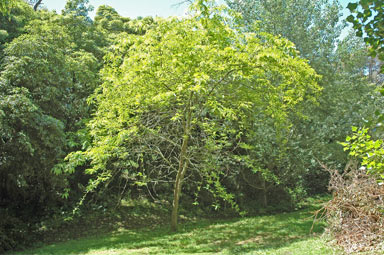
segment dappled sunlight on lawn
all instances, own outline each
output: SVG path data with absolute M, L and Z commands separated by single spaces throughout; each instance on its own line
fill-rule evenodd
M 319 235 L 324 229 L 323 223 L 316 224 L 312 233 L 310 233 L 313 221 L 310 209 L 308 209 L 303 211 L 265 216 L 227 220 L 219 220 L 213 221 L 203 220 L 197 223 L 187 223 L 176 233 L 170 232 L 166 226 L 153 229 L 129 230 L 116 231 L 109 235 L 74 241 L 50 246 L 20 254 L 87 254 L 91 255 L 108 254 L 118 255 L 127 254 L 296 254 L 334 254 L 334 252 Z

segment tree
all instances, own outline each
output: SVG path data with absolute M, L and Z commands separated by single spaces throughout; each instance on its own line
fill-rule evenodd
M 341 143 L 344 147 L 344 150 L 348 150 L 351 157 L 361 161 L 362 166 L 366 168 L 367 172 L 382 182 L 384 179 L 384 145 L 382 141 L 382 124 L 384 120 L 384 115 L 381 109 L 381 106 L 375 108 L 375 117 L 371 116 L 365 116 L 369 120 L 364 127 L 359 128 L 355 126 L 352 127 L 353 134 L 347 137 L 345 142 Z M 384 10 L 382 1 L 360 1 L 357 3 L 350 3 L 348 7 L 352 13 L 351 15 L 347 17 L 347 20 L 352 23 L 357 35 L 364 38 L 364 41 L 371 46 L 370 51 L 370 55 L 374 57 L 378 55 L 379 59 L 383 62 L 384 53 L 384 49 L 383 45 L 384 41 Z M 384 94 L 384 89 L 380 88 L 380 93 L 382 97 Z M 383 66 L 381 66 L 381 70 L 383 73 Z
M 94 7 L 90 5 L 89 4 L 89 0 L 68 0 L 62 12 L 63 15 L 67 15 L 70 14 L 74 16 L 78 16 L 85 17 L 90 23 L 91 21 L 91 20 L 88 15 L 90 11 L 93 11 Z
M 1 217 L 9 215 L 18 221 L 27 224 L 29 232 L 34 229 L 36 222 L 56 209 L 68 203 L 60 196 L 65 195 L 66 185 L 68 181 L 65 177 L 56 175 L 51 169 L 74 147 L 79 148 L 73 144 L 74 134 L 81 126 L 84 118 L 89 116 L 90 108 L 86 100 L 96 86 L 98 79 L 98 69 L 97 60 L 91 53 L 76 49 L 65 27 L 54 22 L 59 18 L 55 14 L 42 12 L 40 18 L 32 21 L 25 28 L 25 33 L 14 39 L 4 49 L 3 69 L 0 73 L 0 202 L 6 209 L 0 211 Z M 20 225 L 13 226 L 12 231 L 19 232 Z M 23 241 L 8 239 L 14 244 Z M 51 19 L 54 14 L 57 19 Z
M 310 64 L 319 74 L 324 75 L 334 70 L 327 63 L 332 61 L 337 40 L 343 27 L 339 21 L 341 7 L 337 1 L 319 0 L 246 0 L 242 1 L 238 0 L 225 0 L 230 7 L 241 14 L 246 23 L 248 30 L 259 29 L 275 35 L 279 35 L 293 42 L 302 56 L 310 61 Z
M 245 20 L 248 30 L 259 28 L 264 31 L 285 37 L 293 42 L 301 55 L 308 59 L 310 64 L 323 77 L 319 83 L 323 88 L 322 93 L 318 100 L 318 105 L 303 105 L 303 117 L 289 116 L 292 124 L 290 132 L 286 136 L 288 140 L 284 148 L 272 147 L 266 152 L 260 148 L 260 153 L 264 153 L 263 159 L 270 158 L 270 166 L 274 166 L 276 174 L 283 176 L 290 176 L 285 184 L 293 189 L 315 193 L 327 192 L 328 176 L 317 161 L 327 162 L 328 167 L 343 169 L 347 159 L 347 154 L 342 151 L 338 141 L 343 141 L 348 134 L 351 125 L 360 126 L 364 123 L 363 118 L 374 111 L 374 106 L 380 102 L 368 99 L 375 94 L 375 89 L 366 78 L 365 72 L 368 68 L 370 60 L 366 56 L 366 47 L 352 35 L 342 41 L 338 39 L 344 26 L 340 21 L 341 7 L 338 1 L 292 0 L 285 1 L 253 0 L 240 1 L 236 0 L 226 0 L 229 6 L 240 13 Z M 268 148 L 273 142 L 272 135 L 269 140 L 260 139 L 266 145 L 261 148 Z M 272 129 L 268 125 L 262 129 Z M 264 161 L 263 166 L 269 165 Z
M 4 14 L 3 15 L 8 13 L 9 14 L 12 7 L 12 5 L 14 1 L 12 0 L 1 0 L 0 3 L 0 13 Z
M 6 13 L 0 11 L 0 59 L 2 56 L 2 51 L 4 48 L 6 43 L 10 42 L 24 32 L 24 28 L 28 23 L 30 21 L 36 17 L 33 11 L 24 1 L 19 1 L 16 0 L 9 2 L 11 4 L 12 8 L 8 8 Z
M 219 182 L 221 177 L 230 164 L 227 160 L 236 158 L 232 152 L 239 146 L 246 146 L 242 139 L 251 129 L 254 124 L 256 114 L 266 114 L 283 130 L 287 113 L 295 110 L 295 106 L 304 100 L 312 100 L 320 90 L 316 82 L 318 77 L 305 61 L 297 56 L 297 52 L 289 41 L 263 33 L 246 33 L 230 28 L 227 24 L 233 21 L 210 1 L 197 1 L 193 4 L 195 16 L 181 20 L 174 18 L 157 21 L 157 26 L 142 36 L 130 36 L 122 34 L 112 53 L 108 55 L 106 67 L 102 70 L 104 83 L 95 95 L 97 110 L 93 119 L 89 124 L 93 141 L 88 150 L 71 153 L 68 157 L 69 162 L 63 169 L 72 173 L 78 165 L 90 164 L 86 171 L 96 177 L 89 184 L 87 192 L 94 191 L 100 183 L 114 178 L 124 173 L 133 185 L 146 185 L 158 177 L 171 176 L 174 180 L 171 225 L 172 230 L 176 230 L 180 195 L 187 172 L 194 173 L 206 180 L 207 187 L 212 190 L 215 194 L 236 207 L 232 197 Z
M 152 17 L 148 17 L 142 18 L 132 19 L 120 16 L 114 8 L 105 5 L 101 5 L 97 10 L 95 18 L 95 25 L 101 30 L 106 32 L 111 38 L 113 40 L 116 34 L 124 32 L 131 34 L 135 34 L 142 35 L 154 25 L 154 21 Z
M 365 42 L 371 46 L 370 52 L 370 56 L 375 57 L 378 53 L 380 60 L 384 61 L 384 46 L 383 48 L 384 40 L 384 8 L 382 0 L 378 0 L 370 1 L 362 0 L 356 3 L 349 3 L 347 7 L 350 11 L 351 15 L 347 17 L 347 21 L 353 24 L 357 36 L 363 37 Z M 384 67 L 381 67 L 382 73 Z

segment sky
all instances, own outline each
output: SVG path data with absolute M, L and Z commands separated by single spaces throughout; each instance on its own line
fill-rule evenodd
M 135 18 L 139 16 L 145 17 L 146 16 L 158 16 L 162 17 L 175 16 L 183 16 L 188 7 L 188 3 L 179 4 L 186 1 L 182 0 L 89 0 L 90 4 L 96 8 L 90 15 L 91 18 L 93 18 L 97 9 L 101 5 L 108 5 L 114 7 L 121 16 Z M 44 5 L 50 10 L 56 10 L 57 12 L 61 12 L 65 5 L 66 0 L 43 0 Z
M 189 4 L 185 3 L 180 5 L 178 3 L 185 2 L 185 0 L 90 0 L 90 4 L 94 6 L 95 10 L 90 14 L 90 17 L 93 18 L 98 6 L 103 5 L 108 5 L 114 7 L 121 16 L 135 18 L 139 16 L 145 17 L 146 16 L 158 16 L 162 17 L 175 16 L 183 16 Z M 50 10 L 56 10 L 59 14 L 65 5 L 66 0 L 43 0 L 44 5 Z M 356 2 L 356 0 L 339 0 L 345 8 L 348 2 Z M 221 0 L 217 1 L 222 3 L 225 1 Z

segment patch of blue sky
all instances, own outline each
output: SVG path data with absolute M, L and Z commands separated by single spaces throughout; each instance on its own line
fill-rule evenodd
M 139 16 L 143 17 L 150 16 L 156 17 L 157 16 L 161 17 L 176 16 L 183 16 L 187 13 L 188 5 L 188 1 L 182 0 L 107 0 L 90 0 L 90 4 L 96 9 L 89 14 L 92 19 L 95 15 L 97 8 L 101 5 L 108 5 L 114 7 L 121 16 L 135 18 Z M 51 10 L 56 10 L 59 14 L 65 5 L 65 1 L 51 0 L 43 0 L 44 6 Z M 343 13 L 342 19 L 344 19 L 350 14 L 348 9 L 346 7 L 349 2 L 357 2 L 357 0 L 341 0 L 339 1 L 343 8 L 342 15 Z M 346 37 L 351 27 L 349 24 L 342 32 L 340 39 L 342 39 Z M 225 0 L 218 0 L 218 4 L 223 4 Z

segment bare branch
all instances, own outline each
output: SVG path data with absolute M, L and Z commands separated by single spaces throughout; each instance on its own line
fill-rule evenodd
M 42 2 L 42 0 L 38 0 L 34 5 L 33 9 L 35 10 L 33 11 L 37 11 L 37 10 L 39 6 Z

